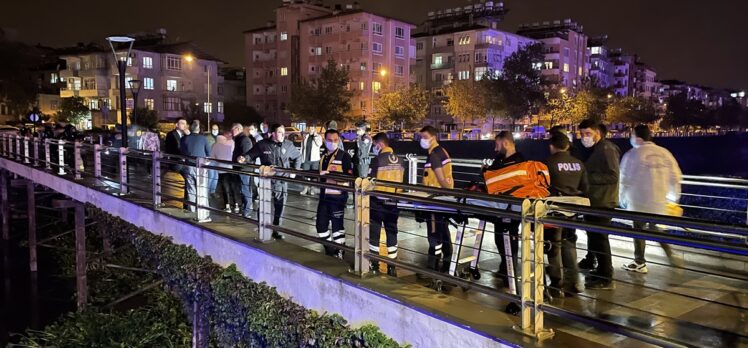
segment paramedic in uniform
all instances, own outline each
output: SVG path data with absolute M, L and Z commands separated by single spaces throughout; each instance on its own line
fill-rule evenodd
M 316 218 L 316 230 L 320 239 L 331 241 L 341 245 L 345 245 L 344 214 L 348 193 L 342 190 L 332 189 L 322 187 L 320 192 Z M 320 173 L 322 176 L 333 173 L 348 175 L 353 175 L 353 167 L 350 155 L 344 150 L 340 136 L 337 130 L 330 129 L 325 132 L 325 143 L 326 153 L 322 158 L 320 164 Z M 342 251 L 336 248 L 325 246 L 325 250 L 327 255 L 335 256 L 342 259 Z M 338 184 L 335 180 L 328 178 L 320 180 L 324 183 L 331 184 Z
M 548 254 L 548 263 L 547 272 L 551 281 L 549 291 L 552 297 L 563 297 L 564 293 L 574 294 L 581 293 L 581 288 L 578 284 L 578 274 L 576 244 L 577 237 L 575 229 L 554 227 L 545 229 L 545 240 L 550 241 L 551 245 Z M 567 135 L 561 132 L 552 132 L 549 141 L 550 155 L 545 161 L 549 170 L 551 189 L 550 187 L 551 196 L 585 196 L 588 185 L 585 167 L 582 161 L 571 155 L 569 151 L 571 144 Z
M 423 149 L 428 151 L 427 161 L 424 165 L 424 171 L 422 184 L 426 186 L 450 189 L 454 188 L 451 159 L 445 149 L 439 145 L 437 139 L 438 131 L 433 126 L 425 126 L 420 131 L 420 145 Z M 431 213 L 427 219 L 427 235 L 429 244 L 428 259 L 428 267 L 437 271 L 445 272 L 449 269 L 452 253 L 452 243 L 451 234 L 448 227 L 448 216 L 441 214 Z
M 511 280 L 508 278 L 505 246 L 504 241 L 504 233 L 509 233 L 510 239 L 511 254 L 513 258 L 513 264 L 517 266 L 518 244 L 518 232 L 520 221 L 506 218 L 498 219 L 493 221 L 495 228 L 494 238 L 499 252 L 502 255 L 498 273 L 504 279 L 507 286 Z M 517 152 L 512 132 L 507 131 L 500 131 L 495 138 L 495 151 L 497 155 L 492 164 L 483 171 L 489 171 L 502 169 L 508 166 L 514 165 L 525 161 L 524 157 L 521 153 Z
M 379 254 L 381 228 L 383 224 L 386 232 L 387 258 L 396 259 L 398 250 L 397 241 L 397 225 L 399 213 L 396 202 L 380 198 L 372 195 L 370 199 L 370 221 L 369 248 L 371 253 Z M 393 150 L 389 145 L 389 139 L 385 133 L 379 133 L 374 136 L 372 149 L 375 156 L 369 168 L 369 177 L 384 181 L 402 183 L 404 175 L 404 168 L 401 159 L 395 155 Z M 397 192 L 397 189 L 390 187 L 380 187 L 378 184 L 374 190 L 384 192 Z M 376 273 L 379 268 L 379 261 L 371 261 L 370 270 Z M 394 266 L 387 264 L 387 275 L 395 276 Z
M 239 163 L 253 163 L 256 159 L 260 159 L 260 165 L 282 168 L 292 168 L 297 170 L 301 170 L 301 154 L 292 142 L 285 139 L 285 128 L 281 125 L 275 124 L 270 127 L 270 137 L 257 143 L 250 151 L 247 156 L 239 156 Z M 273 225 L 280 226 L 280 219 L 282 215 L 287 196 L 288 184 L 286 181 L 278 180 L 272 180 L 273 202 L 274 212 Z M 276 239 L 283 239 L 283 236 L 274 230 L 271 236 Z M 283 174 L 276 174 L 276 176 L 290 176 L 285 173 Z M 293 161 L 293 167 L 290 166 Z

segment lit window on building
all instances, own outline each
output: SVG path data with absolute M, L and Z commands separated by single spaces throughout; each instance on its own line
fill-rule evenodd
M 569 72 L 570 70 L 569 65 L 568 63 L 564 63 L 563 66 L 563 71 L 565 72 Z
M 373 82 L 372 83 L 372 89 L 374 93 L 379 93 L 379 92 L 381 89 L 381 82 L 375 81 Z
M 591 48 L 591 54 L 595 55 L 603 53 L 602 52 L 602 47 L 596 46 Z
M 167 91 L 177 91 L 177 80 L 169 79 L 166 82 L 166 87 Z
M 466 80 L 470 79 L 470 71 L 459 71 L 458 74 L 458 80 Z
M 434 59 L 434 64 L 437 65 L 442 65 L 443 63 L 443 57 L 441 56 L 435 56 Z
M 99 110 L 100 107 L 98 99 L 90 99 L 89 102 L 89 109 L 94 110 Z
M 203 110 L 205 113 L 209 113 L 212 112 L 212 103 L 205 102 L 204 104 L 203 102 Z
M 153 67 L 153 61 L 152 57 L 143 57 L 143 68 L 146 69 L 152 69 Z
M 181 61 L 181 57 L 175 56 L 167 56 L 166 59 L 166 68 L 169 70 L 181 70 L 181 65 L 182 67 Z
M 361 64 L 360 62 L 360 70 L 362 71 L 366 71 L 367 69 L 367 64 L 366 62 L 362 62 Z
M 76 78 L 72 80 L 72 89 L 77 91 L 81 89 L 81 79 L 77 78 Z
M 582 67 L 578 67 L 578 75 L 581 76 L 583 75 L 583 69 Z
M 472 38 L 468 35 L 460 37 L 460 38 L 458 42 L 459 45 L 465 45 L 470 44 L 471 39 Z
M 224 105 L 222 101 L 218 101 L 217 104 L 217 112 L 219 113 L 223 113 L 224 111 Z
M 145 100 L 144 98 L 145 108 L 149 110 L 154 110 L 155 106 L 155 104 L 154 99 L 146 98 Z
M 287 76 L 288 74 L 288 68 L 286 67 L 281 67 L 280 71 L 280 75 L 283 76 Z
M 58 82 L 59 82 L 59 75 L 56 73 L 51 73 L 50 79 L 50 83 L 54 84 Z
M 143 89 L 148 90 L 153 90 L 154 88 L 154 80 L 155 79 L 146 77 L 146 78 L 143 79 Z
M 281 32 L 279 38 L 280 36 L 280 41 L 286 41 L 288 39 L 288 35 L 287 32 Z

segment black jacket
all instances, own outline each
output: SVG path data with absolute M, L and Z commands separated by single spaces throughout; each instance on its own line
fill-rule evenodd
M 488 167 L 483 170 L 485 171 L 489 171 L 501 169 L 508 166 L 526 161 L 526 160 L 522 154 L 516 151 L 514 154 L 508 157 L 504 157 L 500 155 L 497 155 L 492 164 Z
M 235 136 L 234 139 L 235 146 L 233 151 L 232 158 L 233 162 L 238 162 L 237 160 L 239 156 L 243 156 L 247 157 L 254 145 L 254 143 L 250 137 L 247 137 L 243 132 Z M 253 164 L 248 161 L 245 163 Z
M 549 156 L 546 160 L 546 165 L 548 166 L 551 186 L 551 195 L 556 196 L 585 196 L 588 189 L 588 182 L 586 170 L 583 162 L 570 154 L 568 151 L 561 151 Z
M 164 149 L 165 153 L 173 155 L 181 155 L 180 141 L 181 137 L 176 129 L 167 133 L 165 140 L 165 147 Z
M 256 158 L 260 158 L 261 165 L 266 166 L 275 166 L 281 168 L 291 168 L 291 161 L 293 161 L 293 168 L 299 170 L 300 170 L 302 161 L 300 152 L 291 141 L 285 140 L 281 143 L 276 142 L 270 139 L 266 139 L 258 143 L 249 151 L 248 155 L 249 159 L 248 163 L 254 163 Z
M 588 195 L 592 207 L 615 208 L 619 206 L 619 172 L 620 150 L 616 145 L 606 139 L 602 139 L 592 147 L 590 155 L 585 162 L 589 184 Z

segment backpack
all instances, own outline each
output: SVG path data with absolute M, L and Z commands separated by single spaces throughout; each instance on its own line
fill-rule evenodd
M 487 171 L 483 174 L 488 194 L 501 195 L 510 195 L 517 198 L 543 198 L 549 196 L 550 178 L 547 166 L 541 162 L 535 161 L 524 161 L 497 170 Z

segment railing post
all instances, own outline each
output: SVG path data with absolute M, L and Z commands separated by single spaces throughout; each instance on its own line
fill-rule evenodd
M 16 150 L 15 157 L 17 161 L 20 161 L 22 156 L 21 145 L 21 139 L 20 135 L 16 135 L 15 137 L 16 145 Z
M 94 178 L 96 179 L 100 179 L 101 177 L 101 145 L 99 144 L 94 144 L 93 149 L 94 174 Z
M 207 171 L 204 167 L 206 159 L 202 157 L 198 157 L 196 160 L 196 197 L 195 202 L 197 215 L 195 219 L 199 222 L 210 222 L 209 211 L 205 208 L 208 204 L 208 188 Z
M 161 196 L 160 192 L 161 186 L 161 153 L 158 151 L 154 151 L 152 154 L 152 197 L 154 208 L 158 208 L 161 207 Z
M 416 154 L 406 154 L 406 158 L 408 161 L 408 183 L 412 185 L 418 184 L 417 183 L 417 168 L 418 162 Z
M 57 144 L 58 152 L 58 175 L 62 175 L 66 174 L 64 167 L 65 163 L 64 162 L 64 147 L 65 141 L 63 140 L 58 140 L 58 146 Z
M 521 211 L 521 225 L 520 229 L 521 251 L 520 250 L 521 257 L 520 266 L 521 287 L 518 289 L 521 300 L 521 331 L 527 333 L 532 324 L 532 284 L 531 273 L 532 269 L 531 242 L 532 243 L 530 213 L 531 205 L 530 200 L 526 199 L 522 202 Z M 512 255 L 514 258 L 516 255 Z
M 545 286 L 544 247 L 544 225 L 538 222 L 547 214 L 547 208 L 545 202 L 541 200 L 534 201 L 533 214 L 534 219 L 533 247 L 534 261 L 533 282 L 532 286 L 535 289 L 533 299 L 534 309 L 533 307 L 534 321 L 533 335 L 540 341 L 554 337 L 554 331 L 550 329 L 544 329 L 544 315 L 540 307 L 543 303 L 544 299 Z
M 44 140 L 45 158 L 45 166 L 47 170 L 51 170 L 51 163 L 50 144 L 50 139 L 46 139 Z
M 354 197 L 354 209 L 355 213 L 354 218 L 354 239 L 355 243 L 354 270 L 355 274 L 363 276 L 368 272 L 368 240 L 370 220 L 370 197 L 369 192 L 372 188 L 373 184 L 369 178 L 357 178 L 355 182 Z
M 259 241 L 264 242 L 269 242 L 272 238 L 272 230 L 268 226 L 272 224 L 273 215 L 272 214 L 272 193 L 271 178 L 274 174 L 274 172 L 270 166 L 261 166 L 258 188 L 258 199 L 259 209 L 258 213 L 259 235 Z
M 82 177 L 82 169 L 83 165 L 81 155 L 81 144 L 78 140 L 74 144 L 74 166 L 75 180 L 80 180 Z
M 33 166 L 38 167 L 39 165 L 39 138 L 35 137 L 32 138 L 33 148 L 33 156 L 34 160 L 33 162 Z
M 27 137 L 23 137 L 24 145 L 24 162 L 25 164 L 29 164 L 31 163 L 30 159 L 29 142 L 29 138 Z
M 119 173 L 120 195 L 126 195 L 128 192 L 128 181 L 127 162 L 126 155 L 128 149 L 124 147 L 119 147 Z

